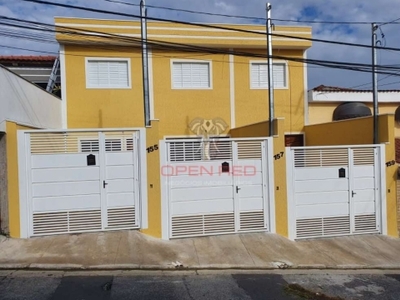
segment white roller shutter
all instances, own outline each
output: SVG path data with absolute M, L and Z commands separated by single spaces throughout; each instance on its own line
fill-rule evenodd
M 173 62 L 173 74 L 172 79 L 174 88 L 210 88 L 210 64 L 207 62 Z
M 255 88 L 266 89 L 268 88 L 268 67 L 267 63 L 251 63 L 251 75 L 250 73 L 251 88 Z M 287 88 L 286 71 L 286 63 L 273 63 L 273 72 L 274 88 Z
M 127 60 L 116 61 L 88 60 L 87 63 L 87 87 L 92 88 L 104 88 L 111 87 L 120 88 L 129 87 L 129 69 Z

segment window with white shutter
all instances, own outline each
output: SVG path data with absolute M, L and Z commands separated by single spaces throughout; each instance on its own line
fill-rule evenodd
M 268 89 L 268 67 L 267 63 L 261 62 L 252 62 L 250 66 L 250 84 L 251 88 L 256 89 Z M 274 88 L 287 88 L 287 67 L 285 63 L 273 63 L 273 72 Z
M 172 61 L 172 87 L 178 89 L 207 89 L 211 88 L 211 66 L 210 62 L 190 62 Z
M 86 88 L 130 88 L 130 64 L 128 59 L 118 59 L 114 60 L 98 59 L 95 58 L 91 59 L 86 59 Z

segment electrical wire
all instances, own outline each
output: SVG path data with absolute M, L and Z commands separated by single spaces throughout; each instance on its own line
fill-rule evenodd
M 267 55 L 245 52 L 233 51 L 229 50 L 210 48 L 185 44 L 160 41 L 147 40 L 147 44 L 151 46 L 155 49 L 166 50 L 178 50 L 186 52 L 206 52 L 212 54 L 230 54 L 239 56 L 263 58 L 267 58 Z M 99 38 L 100 33 L 102 38 L 111 39 L 128 42 L 133 45 L 141 46 L 142 42 L 141 39 L 112 34 L 106 34 L 103 32 L 85 30 L 84 33 L 79 33 L 79 29 L 60 26 L 55 26 L 38 22 L 28 21 L 23 21 L 17 20 L 20 22 L 32 23 L 36 24 L 45 25 L 59 28 L 55 31 L 62 34 L 84 36 L 85 38 L 92 37 Z M 366 64 L 359 64 L 347 62 L 324 61 L 307 59 L 307 60 L 292 57 L 278 56 L 274 55 L 273 58 L 287 60 L 302 63 L 312 64 L 326 67 L 365 72 L 370 72 L 371 65 Z M 397 75 L 397 74 L 385 71 L 395 70 L 399 70 L 399 68 L 386 66 L 380 66 L 378 70 L 378 73 L 385 74 Z M 54 29 L 50 30 L 51 29 L 39 28 L 29 28 L 33 30 L 50 31 L 54 32 Z M 5 17 L 0 17 L 3 19 L 11 19 L 16 20 L 16 19 Z M 9 26 L 17 26 L 21 27 L 21 25 L 9 24 Z M 95 33 L 92 35 L 87 32 Z
M 370 25 L 372 23 L 370 22 L 345 21 L 327 21 L 307 20 L 303 20 L 285 19 L 274 18 L 270 19 L 273 21 L 284 22 L 301 23 L 320 24 L 333 24 L 352 25 L 366 25 L 366 24 Z
M 382 23 L 379 25 L 382 26 L 390 24 L 399 24 L 396 22 L 400 20 L 400 18 L 398 18 L 396 19 L 388 22 Z
M 395 82 L 389 83 L 388 83 L 380 85 L 381 86 L 385 86 L 397 84 L 400 84 L 400 81 Z
M 169 7 L 150 5 L 146 4 L 146 7 L 150 8 L 166 10 L 173 11 L 188 13 L 193 14 L 203 15 L 214 16 L 230 18 L 245 19 L 253 20 L 266 21 L 266 18 L 238 15 L 232 15 L 215 13 L 200 11 L 198 11 L 183 9 Z M 141 5 L 132 3 L 116 0 L 105 0 L 103 1 L 114 3 L 123 4 L 128 6 L 132 6 L 141 7 L 139 6 Z
M 148 20 L 173 23 L 208 28 L 230 31 L 261 35 L 266 36 L 267 33 L 236 28 L 232 28 L 216 25 L 197 23 L 188 22 L 169 19 L 150 17 L 142 17 L 138 15 L 124 13 L 118 12 L 112 12 L 105 10 L 98 9 L 79 6 L 67 4 L 57 3 L 47 1 L 39 0 L 21 0 L 21 1 L 54 6 L 80 10 L 104 14 L 108 14 L 140 19 L 143 18 Z M 365 48 L 373 48 L 370 45 L 351 43 L 320 39 L 310 38 L 295 36 L 286 35 L 274 33 L 270 33 L 271 36 L 279 37 L 302 40 L 325 43 Z M 400 48 L 392 48 L 374 47 L 377 49 L 384 49 L 396 51 L 400 51 Z
M 270 19 L 273 21 L 284 22 L 301 23 L 318 24 L 329 24 L 336 25 L 334 24 L 343 25 L 372 25 L 370 24 L 374 22 L 356 21 L 327 21 L 307 20 L 303 20 L 285 19 L 274 18 Z M 375 22 L 375 23 L 384 25 L 386 23 L 382 22 Z M 390 23 L 396 24 L 400 24 L 399 22 L 392 22 Z

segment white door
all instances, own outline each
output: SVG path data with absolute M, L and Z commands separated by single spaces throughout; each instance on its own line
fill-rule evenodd
M 104 160 L 104 172 L 102 184 L 103 190 L 103 202 L 104 226 L 107 229 L 120 229 L 137 227 L 139 223 L 137 210 L 139 199 L 138 171 L 137 138 L 137 134 L 132 134 L 124 136 L 112 135 L 109 133 L 102 133 L 105 145 Z
M 161 141 L 161 153 L 165 154 L 161 161 L 161 171 L 163 194 L 162 200 L 163 206 L 163 239 L 193 236 L 212 235 L 228 233 L 269 230 L 270 224 L 269 212 L 272 200 L 271 193 L 272 179 L 270 175 L 272 171 L 270 144 L 271 139 L 230 139 L 222 138 L 209 141 L 202 141 L 198 139 L 186 140 Z
M 139 133 L 135 131 L 125 132 L 68 131 L 66 132 L 32 132 L 25 135 L 25 155 L 21 161 L 21 169 L 26 173 L 21 176 L 21 198 L 27 201 L 28 220 L 29 228 L 27 236 L 120 229 L 139 228 L 138 206 L 139 208 L 138 145 Z
M 382 153 L 381 146 L 344 146 L 340 147 L 299 147 L 291 148 L 287 151 L 289 214 L 290 237 L 294 239 L 381 232 L 381 191 L 384 184 L 384 174 L 381 170 Z
M 381 207 L 379 182 L 380 178 L 380 171 L 379 148 L 355 148 L 350 150 L 351 152 L 350 158 L 351 164 L 350 175 L 350 189 L 349 196 L 350 200 L 351 230 L 352 233 L 372 233 L 381 231 L 380 225 Z
M 237 227 L 238 231 L 269 230 L 269 203 L 268 199 L 269 187 L 268 177 L 269 163 L 267 155 L 267 142 L 253 141 L 233 141 L 234 153 L 234 165 L 238 167 L 238 172 L 234 172 L 233 178 L 235 187 L 234 193 L 236 217 L 238 221 Z

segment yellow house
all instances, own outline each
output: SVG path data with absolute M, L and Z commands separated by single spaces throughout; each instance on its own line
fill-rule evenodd
M 188 127 L 189 122 L 196 118 L 212 119 L 217 117 L 222 119 L 232 128 L 266 120 L 268 116 L 268 95 L 266 87 L 266 59 L 258 58 L 256 54 L 266 55 L 266 36 L 257 34 L 169 23 L 148 22 L 148 41 L 175 43 L 174 46 L 150 45 L 149 56 L 149 65 L 150 105 L 151 119 L 158 122 L 160 137 L 182 135 L 188 136 L 193 134 Z M 87 35 L 75 35 L 59 33 L 56 37 L 61 47 L 61 67 L 63 76 L 64 128 L 140 127 L 144 125 L 141 44 L 137 42 L 140 37 L 140 23 L 133 21 L 99 20 L 68 18 L 55 18 L 60 33 L 65 31 L 64 27 L 72 28 Z M 311 27 L 292 27 L 280 26 L 275 28 L 274 34 L 292 35 L 294 38 L 273 37 L 274 54 L 288 59 L 274 59 L 275 73 L 275 103 L 276 116 L 287 119 L 285 134 L 301 133 L 304 125 L 305 89 L 307 85 L 306 66 L 300 62 L 292 62 L 289 58 L 306 59 L 306 52 L 312 43 L 295 37 L 311 37 Z M 121 69 L 119 75 L 121 80 L 118 85 L 108 82 L 102 83 L 95 80 L 100 80 L 98 71 L 101 66 L 113 67 L 118 65 Z M 245 25 L 218 25 L 222 27 L 251 31 L 258 33 L 265 32 L 265 26 Z M 230 50 L 252 54 L 256 57 L 241 56 L 225 53 Z M 191 45 L 201 50 L 184 50 L 183 45 Z M 99 37 L 100 32 L 110 37 Z M 221 50 L 222 54 L 210 54 Z
M 159 22 L 148 22 L 149 59 L 149 92 L 151 125 L 146 128 L 148 208 L 148 228 L 143 231 L 155 236 L 162 236 L 163 215 L 159 196 L 171 193 L 163 190 L 159 168 L 164 163 L 152 152 L 164 151 L 159 141 L 208 135 L 229 136 L 232 129 L 268 120 L 268 103 L 266 45 L 265 26 L 219 24 L 214 26 L 227 28 L 210 28 Z M 143 92 L 142 57 L 140 38 L 140 23 L 136 21 L 104 20 L 69 18 L 55 18 L 58 31 L 56 37 L 60 45 L 63 110 L 63 127 L 70 130 L 104 128 L 108 129 L 125 128 L 141 128 L 145 127 Z M 311 45 L 310 41 L 298 39 L 311 37 L 311 27 L 278 26 L 274 29 L 273 54 L 280 58 L 274 60 L 275 116 L 285 120 L 280 129 L 282 137 L 286 136 L 287 143 L 303 145 L 303 129 L 305 120 L 307 73 L 306 64 L 294 60 L 307 59 L 307 50 Z M 278 35 L 294 36 L 292 38 L 282 37 Z M 284 177 L 285 173 L 281 172 L 280 176 Z
M 367 233 L 397 234 L 393 231 L 393 196 L 385 188 L 392 189 L 390 175 L 392 168 L 384 169 L 385 159 L 393 154 L 383 145 L 369 145 L 365 140 L 348 147 L 348 140 L 338 138 L 331 144 L 327 132 L 334 127 L 307 126 L 307 66 L 302 62 L 310 45 L 311 28 L 282 26 L 274 28 L 272 41 L 275 103 L 274 134 L 269 136 L 268 94 L 265 27 L 255 25 L 220 25 L 198 26 L 159 22 L 148 22 L 148 96 L 143 81 L 141 26 L 135 21 L 56 18 L 57 39 L 60 44 L 60 59 L 62 94 L 62 128 L 47 130 L 18 130 L 19 215 L 14 217 L 20 225 L 14 236 L 26 237 L 43 235 L 107 230 L 138 229 L 147 234 L 164 239 L 243 232 L 266 231 L 277 233 L 293 239 Z M 391 139 L 392 131 L 383 126 L 381 144 Z M 149 106 L 150 122 L 145 122 L 146 102 Z M 306 144 L 313 147 L 289 148 Z M 382 118 L 384 125 L 392 119 Z

